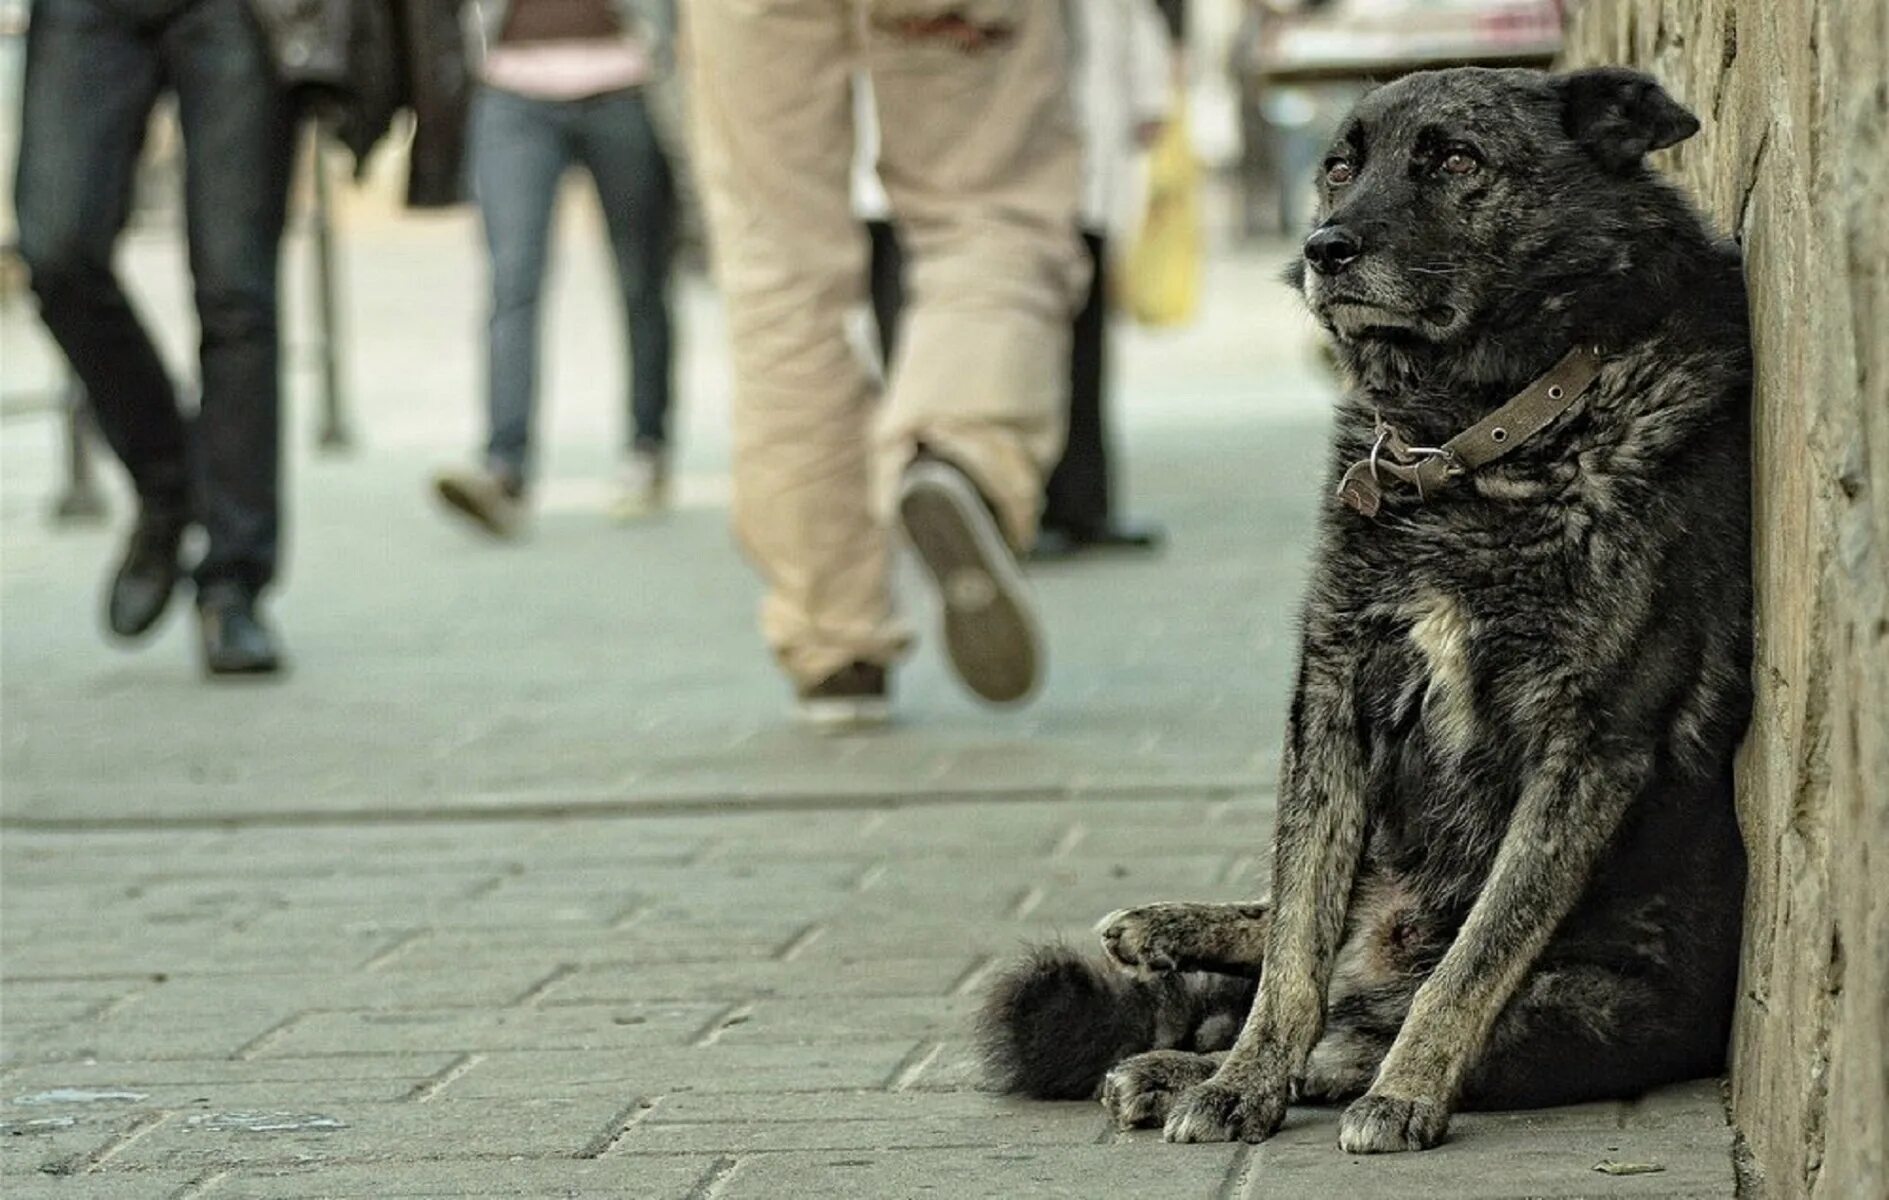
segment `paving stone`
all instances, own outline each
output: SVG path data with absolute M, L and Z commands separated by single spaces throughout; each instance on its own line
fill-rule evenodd
M 827 999 L 818 1004 L 799 1003 L 789 999 L 759 1001 L 747 1007 L 718 1036 L 718 1040 L 734 1045 L 791 1043 L 802 1045 L 856 1040 L 861 1029 L 873 1030 L 876 1036 L 918 1039 L 943 1036 L 962 1029 L 976 1008 L 976 996 L 866 997 L 854 995 Z
M 1360 1200 L 1405 1200 L 1414 1195 L 1448 1195 L 1472 1198 L 1628 1196 L 1723 1197 L 1731 1193 L 1724 1166 L 1730 1151 L 1730 1133 L 1721 1116 L 1710 1116 L 1685 1128 L 1620 1127 L 1617 1113 L 1595 1112 L 1607 1106 L 1583 1106 L 1571 1114 L 1550 1110 L 1537 1114 L 1458 1114 L 1445 1145 L 1423 1153 L 1389 1156 L 1350 1156 L 1336 1146 L 1336 1112 L 1295 1112 L 1286 1130 L 1259 1148 L 1245 1195 L 1250 1198 L 1343 1196 Z M 1592 1169 L 1603 1160 L 1660 1165 L 1657 1173 L 1613 1176 Z M 1158 1154 L 1164 1147 L 1152 1140 L 1146 1150 Z
M 533 931 L 518 929 L 447 929 L 422 931 L 385 960 L 385 969 L 416 971 L 449 969 L 459 963 L 484 960 L 507 961 L 525 960 L 547 966 L 563 963 L 679 964 L 774 958 L 804 932 L 811 921 L 805 914 L 759 912 L 728 921 L 680 920 L 651 921 L 633 913 L 628 923 L 607 930 L 546 927 Z
M 163 1119 L 159 1114 L 116 1108 L 96 1109 L 89 1111 L 42 1111 L 9 1106 L 0 1117 L 0 1170 L 9 1178 L 0 1184 L 0 1190 L 10 1191 L 11 1176 L 36 1174 L 68 1176 L 80 1173 L 104 1152 L 145 1126 Z
M 304 972 L 312 968 L 349 969 L 362 964 L 403 936 L 403 931 L 391 929 L 309 931 L 291 943 L 219 930 L 202 932 L 176 927 L 98 929 L 81 927 L 70 929 L 34 928 L 31 939 L 9 938 L 4 948 L 10 968 L 29 975 L 172 974 L 280 974 Z
M 452 1009 L 388 1011 L 307 1012 L 257 1050 L 253 1057 L 292 1057 L 313 1054 L 383 1053 L 392 1051 L 559 1050 L 610 1050 L 649 1045 L 679 1045 L 687 1042 L 724 1009 L 721 1005 L 694 1003 L 630 1003 L 512 1010 Z
M 1041 1118 L 1082 1120 L 1102 1113 L 1099 1105 L 1088 1102 L 1049 1104 L 969 1091 L 920 1093 L 908 1090 L 890 1092 L 878 1089 L 800 1091 L 792 1094 L 687 1092 L 663 1096 L 640 1125 L 793 1122 L 922 1120 L 939 1121 L 1027 1121 Z
M 761 961 L 586 966 L 570 972 L 545 990 L 539 1001 L 548 1006 L 572 1003 L 612 1003 L 627 1000 L 720 1000 L 726 1002 L 750 999 L 945 995 L 982 960 L 975 956 L 934 958 Z
M 147 1200 L 179 1194 L 198 1181 L 194 1174 L 175 1172 L 146 1172 L 128 1173 L 109 1172 L 96 1174 L 60 1176 L 6 1175 L 5 1190 L 8 1200 Z
M 1110 1121 L 1098 1106 L 1083 1106 L 1079 1113 L 1068 1106 L 1043 1106 L 1000 1123 L 988 1117 L 938 1118 L 918 1111 L 897 1119 L 816 1120 L 663 1124 L 638 1124 L 615 1150 L 626 1155 L 724 1151 L 736 1153 L 841 1149 L 880 1150 L 986 1146 L 1016 1142 L 1033 1146 L 1071 1145 L 1090 1146 L 1110 1133 Z
M 923 1047 L 909 1040 L 876 1040 L 870 1030 L 861 1030 L 864 1040 L 844 1044 L 800 1045 L 730 1045 L 725 1043 L 683 1048 L 637 1048 L 632 1054 L 573 1051 L 498 1052 L 481 1054 L 478 1063 L 444 1087 L 442 1094 L 464 1100 L 506 1100 L 521 1096 L 572 1096 L 596 1093 L 668 1097 L 689 1094 L 783 1093 L 837 1089 L 870 1089 L 888 1086 Z
M 370 1167 L 316 1165 L 282 1169 L 246 1171 L 221 1181 L 207 1194 L 214 1200 L 305 1200 L 312 1196 L 341 1200 L 416 1200 L 423 1198 L 489 1198 L 493 1200 L 553 1196 L 571 1200 L 688 1200 L 701 1194 L 695 1189 L 717 1165 L 717 1158 L 643 1156 L 632 1159 L 613 1157 L 599 1160 L 515 1161 L 468 1159 L 402 1164 L 396 1173 L 383 1164 Z
M 996 1144 L 961 1150 L 848 1150 L 801 1153 L 754 1155 L 738 1160 L 716 1193 L 718 1200 L 776 1200 L 780 1197 L 818 1196 L 830 1200 L 883 1200 L 887 1197 L 936 1197 L 940 1200 L 1011 1200 L 1024 1196 L 1046 1200 L 1091 1200 L 1098 1195 L 1217 1199 L 1244 1150 L 1226 1145 L 1173 1147 L 1163 1156 L 1138 1146 L 1037 1146 L 1025 1144 Z
M 287 1110 L 221 1110 L 176 1114 L 114 1156 L 112 1166 L 121 1170 L 157 1169 L 203 1171 L 271 1164 L 404 1162 L 473 1157 L 577 1158 L 598 1153 L 613 1141 L 638 1107 L 638 1097 L 594 1096 L 515 1099 L 502 1106 L 437 1101 L 430 1103 L 311 1103 Z
M 148 983 L 148 976 L 125 976 L 105 979 L 37 979 L 9 977 L 0 981 L 0 1011 L 4 1012 L 8 1025 L 57 1025 L 95 1013 L 105 1006 L 120 1002 L 142 990 Z M 9 912 L 8 920 L 22 920 L 18 913 Z
M 216 1012 L 199 1011 L 180 1014 L 160 1024 L 134 1016 L 135 1004 L 102 1021 L 78 1021 L 9 1043 L 6 1052 L 10 1062 L 43 1062 L 82 1059 L 136 1059 L 230 1057 L 301 1011 L 299 998 L 277 992 L 266 1004 Z
M 145 1091 L 202 1086 L 263 1085 L 275 1084 L 310 1085 L 317 1092 L 336 1085 L 379 1080 L 411 1085 L 444 1072 L 459 1058 L 456 1053 L 402 1051 L 386 1054 L 365 1053 L 314 1057 L 274 1057 L 250 1059 L 149 1059 L 134 1061 L 78 1061 L 24 1066 L 8 1072 L 2 1082 L 7 1096 L 65 1088 Z

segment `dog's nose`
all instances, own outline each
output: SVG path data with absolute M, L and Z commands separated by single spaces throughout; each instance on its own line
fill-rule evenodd
M 1359 238 L 1349 230 L 1341 226 L 1325 226 L 1313 231 L 1304 244 L 1303 251 L 1306 259 L 1315 270 L 1324 275 L 1335 275 L 1342 272 L 1362 254 L 1363 246 Z

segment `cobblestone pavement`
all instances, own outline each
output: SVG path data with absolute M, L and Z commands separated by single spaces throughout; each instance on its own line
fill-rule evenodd
M 297 669 L 282 683 L 213 689 L 195 679 L 186 622 L 175 615 L 154 646 L 129 655 L 98 642 L 94 606 L 108 535 L 45 529 L 53 423 L 15 410 L 0 429 L 0 788 L 0 1191 L 10 1198 L 452 1196 L 808 1197 L 1715 1196 L 1730 1194 L 1729 1137 L 1711 1081 L 1630 1104 L 1459 1118 L 1447 1146 L 1423 1155 L 1353 1160 L 1335 1148 L 1333 1113 L 1306 1109 L 1263 1147 L 1176 1147 L 1110 1130 L 1094 1104 L 1017 1104 L 977 1091 L 965 1018 L 993 964 L 1032 938 L 1085 935 L 1099 913 L 1148 898 L 1248 896 L 1262 886 L 1271 774 L 1317 468 L 1323 385 L 1305 363 L 1302 329 L 1261 257 L 1219 264 L 1203 325 L 1176 336 L 1127 338 L 1121 372 L 1134 506 L 1166 519 L 1174 542 L 1165 556 L 1037 570 L 1051 641 L 1051 685 L 1024 714 L 990 714 L 964 701 L 927 650 L 899 678 L 902 724 L 880 735 L 822 739 L 797 732 L 750 623 L 756 590 L 724 534 L 725 387 L 713 302 L 690 290 L 684 507 L 658 526 L 619 530 L 598 516 L 615 381 L 595 347 L 612 344 L 599 267 L 573 222 L 558 293 L 543 510 L 527 543 L 497 549 L 462 535 L 425 506 L 423 474 L 471 442 L 472 234 L 464 219 L 362 232 L 350 252 L 360 452 L 344 460 L 296 459 L 293 573 L 276 607 Z M 175 256 L 161 245 L 133 246 L 141 284 L 177 347 Z M 19 315 L 6 316 L 8 387 L 30 372 Z M 1661 1169 L 1606 1175 L 1602 1161 Z

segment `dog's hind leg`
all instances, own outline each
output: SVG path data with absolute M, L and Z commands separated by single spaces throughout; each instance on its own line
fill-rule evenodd
M 1409 1013 L 1371 1088 L 1340 1116 L 1339 1144 L 1352 1154 L 1426 1149 L 1445 1137 L 1451 1109 L 1471 1068 L 1482 1058 L 1497 1020 L 1532 972 L 1555 930 L 1575 905 L 1630 802 L 1645 784 L 1655 762 L 1652 750 L 1617 739 L 1610 744 L 1597 735 L 1581 743 L 1566 735 L 1548 743 L 1514 810 L 1486 883 L 1443 957 L 1415 993 Z M 1582 727 L 1573 717 L 1553 723 L 1570 730 Z
M 1516 994 L 1493 1029 L 1487 1049 L 1465 1080 L 1461 1102 L 1465 1109 L 1531 1108 L 1630 1097 L 1665 1084 L 1720 1072 L 1730 1030 L 1732 988 L 1722 988 L 1708 1000 L 1649 981 L 1649 972 L 1586 964 L 1562 964 L 1539 968 Z
M 1259 976 L 1270 919 L 1270 906 L 1265 902 L 1238 904 L 1167 902 L 1120 910 L 1103 918 L 1096 928 L 1108 957 L 1118 965 L 1139 972 L 1163 974 L 1181 971 L 1208 972 L 1254 978 Z

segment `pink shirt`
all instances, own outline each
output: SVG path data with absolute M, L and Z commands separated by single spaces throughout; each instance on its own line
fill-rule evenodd
M 498 44 L 491 47 L 484 61 L 483 78 L 488 85 L 535 99 L 561 101 L 581 99 L 645 84 L 652 74 L 652 64 L 644 46 L 632 37 Z

